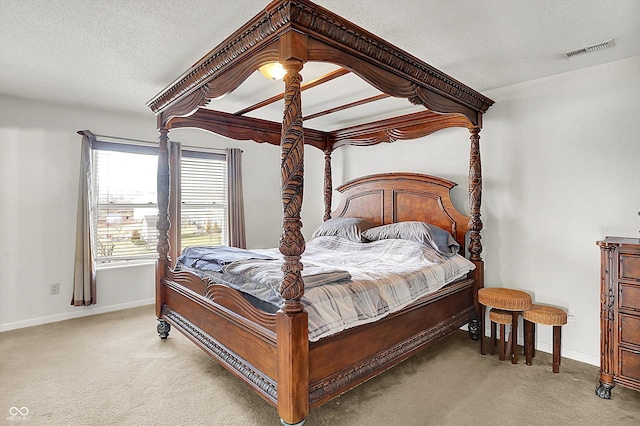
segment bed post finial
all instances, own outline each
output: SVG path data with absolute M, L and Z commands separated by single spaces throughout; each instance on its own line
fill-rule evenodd
M 480 215 L 482 188 L 482 177 L 481 166 L 480 147 L 479 143 L 480 139 L 479 133 L 480 129 L 474 126 L 470 131 L 471 148 L 470 153 L 469 182 L 470 218 L 469 223 L 470 235 L 469 252 L 471 261 L 482 261 L 481 255 L 482 249 L 480 230 L 481 231 L 483 226 Z
M 324 207 L 325 207 L 323 219 L 325 221 L 331 219 L 332 193 L 332 179 L 331 156 L 332 151 L 331 148 L 326 148 L 324 151 L 325 157 L 324 180 Z
M 302 62 L 297 60 L 288 60 L 283 63 L 287 73 L 284 79 L 285 83 L 285 91 L 284 108 L 281 141 L 281 170 L 282 198 L 284 214 L 283 225 L 283 233 L 280 240 L 279 250 L 284 256 L 285 262 L 283 266 L 284 278 L 279 290 L 284 300 L 282 309 L 287 312 L 297 312 L 303 310 L 300 300 L 305 291 L 301 273 L 303 267 L 300 258 L 305 249 L 305 241 L 301 231 L 302 223 L 300 217 L 303 195 L 304 159 L 304 144 L 300 86 L 302 78 L 299 72 L 302 68 Z

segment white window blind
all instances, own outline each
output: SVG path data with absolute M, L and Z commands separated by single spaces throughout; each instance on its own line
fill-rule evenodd
M 156 189 L 157 159 L 157 149 L 153 147 L 96 141 L 93 145 L 93 217 L 95 234 L 94 238 L 96 262 L 103 263 L 124 260 L 132 260 L 156 257 L 157 233 L 155 228 L 158 214 Z
M 214 246 L 227 244 L 227 205 L 227 170 L 226 155 L 217 153 L 186 150 L 182 150 L 181 167 L 181 249 L 192 246 Z
M 94 246 L 97 263 L 105 263 L 156 258 L 158 241 L 156 225 L 158 215 L 157 200 L 157 147 L 98 141 L 93 142 L 92 200 L 93 204 Z M 221 153 L 186 150 L 181 151 L 180 169 L 181 249 L 197 245 L 226 245 L 228 232 L 227 205 L 227 170 L 226 155 Z

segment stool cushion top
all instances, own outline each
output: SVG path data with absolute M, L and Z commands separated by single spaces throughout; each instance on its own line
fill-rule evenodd
M 483 288 L 478 291 L 478 302 L 483 305 L 511 311 L 522 311 L 528 309 L 532 306 L 532 300 L 530 295 L 523 291 L 506 288 Z
M 509 311 L 492 308 L 489 312 L 490 321 L 500 324 L 512 324 L 512 312 L 514 311 Z
M 563 309 L 551 306 L 534 304 L 531 308 L 523 312 L 523 318 L 531 322 L 540 324 L 556 326 L 565 325 L 567 322 L 567 314 Z

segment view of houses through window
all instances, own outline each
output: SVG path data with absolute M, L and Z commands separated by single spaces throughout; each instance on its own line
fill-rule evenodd
M 95 141 L 93 149 L 92 191 L 93 209 L 93 241 L 97 263 L 104 263 L 155 258 L 158 243 L 156 225 L 158 215 L 157 198 L 157 148 L 153 146 L 134 145 Z M 227 167 L 225 154 L 193 151 L 183 151 L 181 162 L 181 248 L 194 245 L 225 245 L 227 230 Z

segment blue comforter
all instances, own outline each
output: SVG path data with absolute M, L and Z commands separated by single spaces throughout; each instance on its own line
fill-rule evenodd
M 252 259 L 271 260 L 277 260 L 272 257 L 240 248 L 223 246 L 213 246 L 201 247 L 189 247 L 184 250 L 182 256 L 178 257 L 178 262 L 187 266 L 202 270 L 217 272 L 221 271 L 223 267 L 235 261 Z

